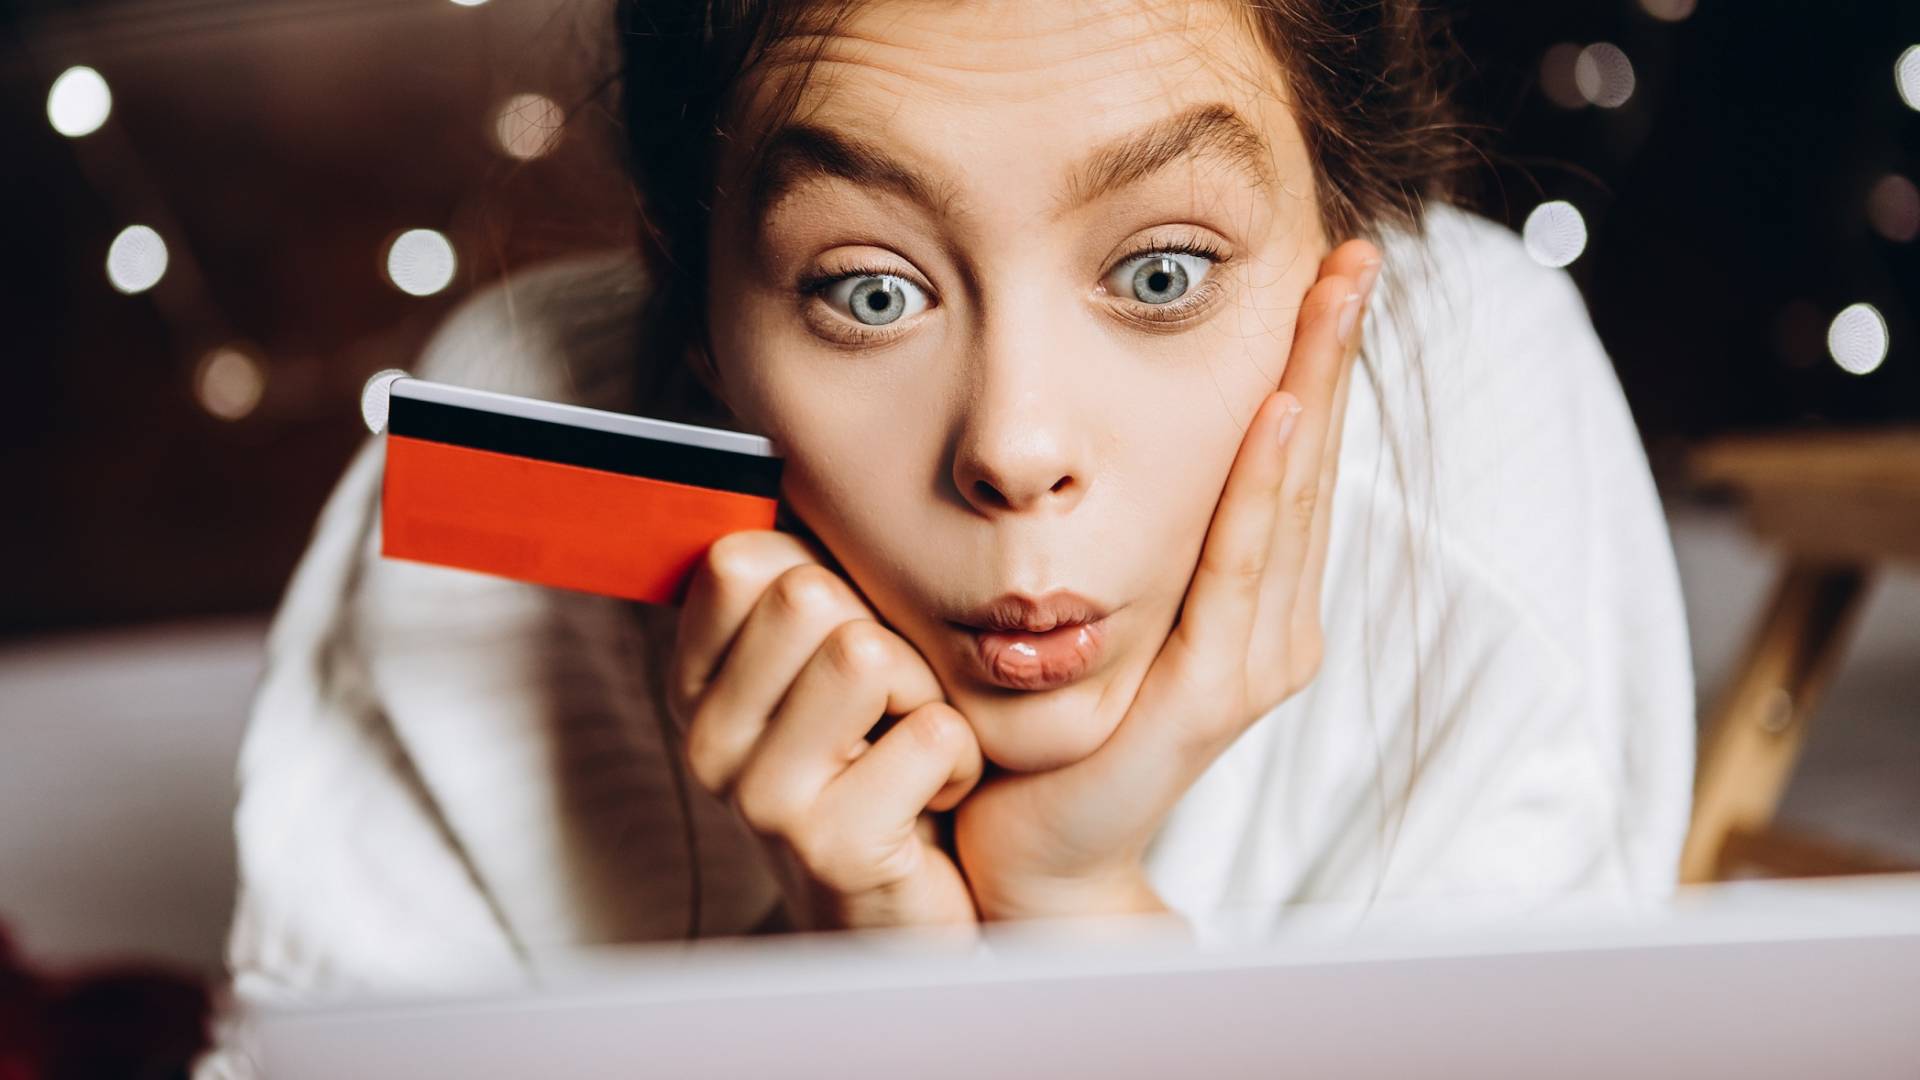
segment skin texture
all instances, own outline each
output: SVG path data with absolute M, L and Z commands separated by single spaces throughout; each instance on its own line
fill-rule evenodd
M 723 157 L 712 239 L 709 319 L 721 393 L 744 424 L 773 438 L 787 459 L 784 496 L 826 549 L 779 533 L 739 534 L 715 545 L 690 588 L 674 663 L 674 700 L 696 777 L 774 840 L 814 926 L 1156 910 L 1139 858 L 1166 811 L 1245 726 L 1310 680 L 1319 665 L 1319 584 L 1354 331 L 1379 258 L 1363 240 L 1328 251 L 1313 197 L 1310 165 L 1274 60 L 1225 5 L 907 3 L 871 4 L 824 41 L 797 118 L 851 136 L 924 177 L 931 206 L 892 186 L 799 170 L 762 214 L 738 149 Z M 1078 681 L 1047 691 L 1004 690 L 968 675 L 965 637 L 943 622 L 1008 591 L 1038 594 L 1071 588 L 1113 609 L 1102 659 Z M 1243 117 L 1259 137 L 1256 155 L 1243 137 L 1190 148 L 1086 202 L 1087 161 L 1152 124 L 1213 105 Z M 909 315 L 868 328 L 814 279 L 879 273 L 910 283 Z M 1186 257 L 1193 285 L 1171 305 L 1143 303 L 1131 287 L 1138 256 L 1195 244 L 1222 258 Z M 932 841 L 926 812 L 952 809 L 957 862 Z M 747 128 L 787 68 L 774 62 L 745 108 Z M 861 737 L 880 714 L 906 717 L 870 748 Z M 1279 421 L 1292 405 L 1301 408 L 1284 446 Z
M 776 440 L 788 458 L 787 498 L 880 613 L 926 655 L 993 762 L 1021 771 L 1082 759 L 1111 734 L 1174 620 L 1230 462 L 1260 400 L 1280 382 L 1298 308 L 1326 248 L 1311 195 L 1310 165 L 1271 58 L 1221 5 L 1153 12 L 1138 4 L 885 4 L 867 7 L 830 38 L 800 111 L 811 124 L 855 132 L 952 191 L 952 217 L 835 177 L 802 182 L 755 231 L 738 183 L 717 208 L 711 287 L 715 362 L 735 414 Z M 1116 608 L 1101 664 L 1076 683 L 1043 693 L 1008 691 L 959 675 L 966 641 L 934 616 L 973 608 L 1007 591 L 1039 594 L 1061 586 Z M 1216 157 L 1183 160 L 1107 198 L 1057 217 L 1054 207 L 1069 168 L 1097 147 L 1189 106 L 1224 102 L 1256 124 L 1270 145 L 1274 183 L 1258 188 Z M 1208 274 L 1213 298 L 1176 328 L 1145 322 L 1147 305 L 1109 294 L 1102 280 L 1137 247 L 1198 241 L 1231 256 Z M 864 344 L 851 317 L 794 291 L 804 275 L 881 267 L 924 285 L 933 304 Z

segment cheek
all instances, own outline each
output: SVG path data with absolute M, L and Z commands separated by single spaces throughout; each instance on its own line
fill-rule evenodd
M 1129 510 L 1130 521 L 1125 531 L 1140 547 L 1145 571 L 1151 575 L 1150 591 L 1167 605 L 1169 622 L 1184 594 L 1242 435 L 1246 417 L 1251 414 L 1261 395 L 1211 380 L 1199 396 L 1190 396 L 1177 403 L 1169 397 L 1157 415 L 1158 429 L 1140 445 L 1147 447 L 1179 447 L 1178 452 L 1142 453 L 1132 466 L 1140 491 Z
M 902 630 L 917 626 L 927 580 L 943 562 L 963 561 L 934 541 L 947 537 L 948 522 L 935 520 L 930 473 L 938 464 L 940 425 L 927 419 L 939 405 L 925 381 L 888 378 L 889 369 L 868 358 L 834 355 L 809 334 L 779 297 L 760 291 L 747 292 L 724 312 L 713 310 L 713 342 L 727 402 L 743 425 L 774 440 L 784 459 L 782 486 L 784 498 L 879 613 Z
M 1156 555 L 1151 564 L 1154 591 L 1169 598 L 1175 609 L 1183 596 L 1249 423 L 1265 398 L 1279 387 L 1289 359 L 1291 337 L 1305 287 L 1291 275 L 1272 279 L 1242 293 L 1242 301 L 1207 328 L 1178 343 L 1186 375 L 1154 394 L 1154 407 L 1136 417 L 1137 428 L 1124 436 L 1140 442 L 1127 471 L 1136 479 L 1128 515 L 1134 519 L 1129 534 L 1149 541 L 1143 545 Z
M 782 487 L 787 502 L 869 594 L 888 591 L 875 576 L 898 559 L 892 550 L 902 535 L 924 530 L 927 512 L 914 477 L 922 474 L 917 466 L 931 451 L 920 445 L 919 433 L 912 425 L 871 423 L 866 413 L 849 410 L 846 396 L 824 384 L 764 370 L 743 393 L 767 435 L 774 439 L 785 458 Z M 889 462 L 889 468 L 875 468 L 877 461 Z
M 781 352 L 781 322 L 770 299 L 755 292 L 736 292 L 722 299 L 722 282 L 730 278 L 729 268 L 717 265 L 714 280 L 708 285 L 708 324 L 715 368 L 720 376 L 725 402 L 742 424 L 762 434 L 775 436 L 784 414 L 794 409 L 777 407 L 781 400 L 780 388 L 767 378 L 771 360 Z
M 890 621 L 905 626 L 917 605 L 911 597 L 916 582 L 951 555 L 938 541 L 946 536 L 930 498 L 929 470 L 936 466 L 940 448 L 929 441 L 938 429 L 934 425 L 899 422 L 910 410 L 869 407 L 842 383 L 800 363 L 785 363 L 765 355 L 739 382 L 741 407 L 751 412 L 756 428 L 776 441 L 785 459 L 782 481 L 783 496 L 803 523 L 814 532 L 872 604 Z
M 1292 248 L 1270 254 L 1243 272 L 1246 279 L 1238 302 L 1222 323 L 1216 349 L 1225 366 L 1219 369 L 1225 387 L 1224 394 L 1240 408 L 1243 419 L 1251 416 L 1266 395 L 1281 386 L 1301 312 L 1301 306 L 1318 273 L 1317 259 L 1304 251 Z

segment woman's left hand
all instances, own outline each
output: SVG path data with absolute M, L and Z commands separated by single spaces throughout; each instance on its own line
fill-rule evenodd
M 1321 660 L 1320 596 L 1346 392 L 1367 298 L 1381 260 L 1374 245 L 1352 239 L 1329 253 L 1304 301 L 1279 391 L 1263 402 L 1241 443 L 1218 503 L 1178 619 L 1113 735 L 1087 759 L 1051 771 L 1000 775 L 977 789 L 954 810 L 954 846 L 983 919 L 1116 914 L 1167 910 L 1145 879 L 1144 852 L 1168 813 L 1211 762 L 1256 720 L 1313 680 Z M 1282 424 L 1295 401 L 1300 406 L 1289 438 L 1281 439 Z

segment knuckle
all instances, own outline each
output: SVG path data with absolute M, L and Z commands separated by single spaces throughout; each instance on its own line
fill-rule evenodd
M 921 865 L 921 849 L 919 845 L 901 844 L 894 847 L 887 853 L 860 868 L 868 875 L 869 888 L 885 888 L 910 880 Z
M 961 734 L 961 726 L 964 722 L 957 710 L 942 702 L 936 702 L 921 707 L 908 714 L 901 722 L 920 746 L 929 751 L 943 750 L 953 745 Z
M 1312 524 L 1319 500 L 1319 484 L 1308 482 L 1290 496 L 1289 505 L 1297 523 L 1304 526 Z
M 791 794 L 769 778 L 751 775 L 742 778 L 732 796 L 735 812 L 750 826 L 761 833 L 788 836 L 790 841 L 797 815 L 796 801 Z
M 670 695 L 668 704 L 670 716 L 676 721 L 682 731 L 690 731 L 698 721 L 701 714 L 702 701 L 708 690 L 708 686 L 698 684 L 696 680 L 689 679 L 677 694 Z
M 1250 585 L 1256 585 L 1264 578 L 1269 562 L 1269 551 L 1264 545 L 1232 560 L 1229 571 L 1234 578 Z
M 795 856 L 815 879 L 830 886 L 839 887 L 849 884 L 859 876 L 858 870 L 843 839 L 831 830 L 811 828 L 798 830 L 787 839 Z
M 683 756 L 689 772 L 700 786 L 711 793 L 720 794 L 726 788 L 729 778 L 726 774 L 722 749 L 717 745 L 711 724 L 702 724 L 696 721 L 689 729 L 686 737 Z
M 1213 573 L 1227 579 L 1250 587 L 1256 584 L 1263 578 L 1268 560 L 1268 551 L 1264 548 L 1219 556 L 1212 559 L 1208 568 Z
M 817 564 L 804 564 L 790 568 L 781 574 L 774 583 L 774 598 L 785 610 L 802 617 L 826 616 L 838 608 L 840 596 L 840 584 L 833 572 Z
M 667 666 L 664 691 L 664 703 L 670 717 L 684 728 L 691 724 L 699 699 L 704 688 L 702 676 L 693 670 L 694 664 L 677 641 Z
M 718 584 L 725 585 L 738 583 L 754 578 L 760 570 L 761 558 L 757 543 L 750 532 L 737 532 L 724 535 L 710 545 L 702 558 L 701 569 Z
M 895 845 L 890 853 L 879 850 L 872 841 L 849 836 L 842 830 L 808 828 L 789 838 L 788 843 L 814 880 L 837 892 L 849 894 L 876 890 L 902 881 L 911 875 L 911 861 L 918 851 L 913 845 Z
M 699 718 L 700 710 L 707 688 L 706 681 L 691 671 L 688 665 L 677 662 L 666 680 L 664 701 L 669 717 L 684 731 L 690 730 Z
M 830 633 L 823 646 L 828 660 L 838 672 L 851 680 L 863 681 L 876 675 L 887 667 L 893 652 L 889 631 L 871 619 L 859 619 L 840 624 Z

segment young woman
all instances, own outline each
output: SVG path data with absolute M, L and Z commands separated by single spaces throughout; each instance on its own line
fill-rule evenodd
M 530 272 L 467 303 L 413 369 L 425 378 L 744 428 L 772 436 L 786 458 L 784 500 L 803 531 L 739 533 L 715 545 L 677 611 L 378 558 L 379 441 L 370 439 L 333 495 L 279 614 L 241 768 L 241 895 L 230 950 L 241 992 L 439 985 L 584 943 L 752 932 L 1170 910 L 1203 932 L 1232 916 L 1284 919 L 1287 903 L 1455 896 L 1528 904 L 1578 893 L 1637 900 L 1669 891 L 1688 810 L 1694 697 L 1680 593 L 1661 508 L 1619 386 L 1568 277 L 1532 263 L 1510 231 L 1449 204 L 1459 148 L 1416 3 L 1400 0 L 990 3 L 635 2 L 618 8 L 643 251 Z

